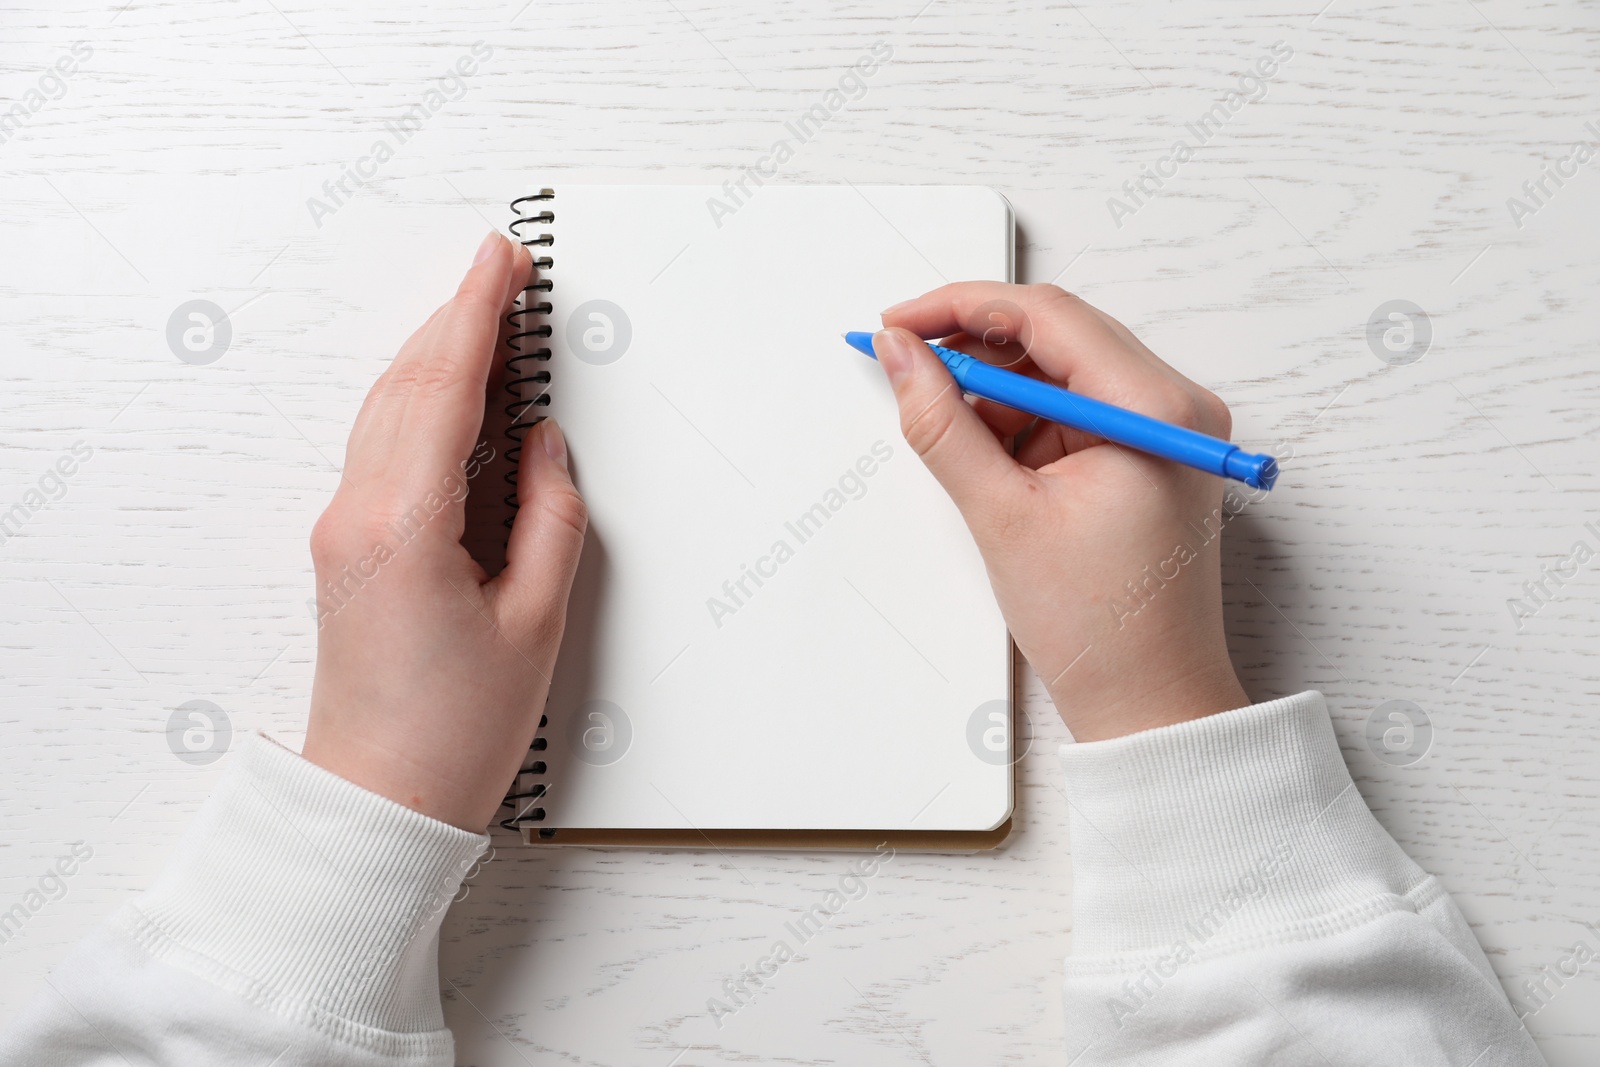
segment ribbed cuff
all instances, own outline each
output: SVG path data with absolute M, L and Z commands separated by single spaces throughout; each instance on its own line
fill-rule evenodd
M 1061 746 L 1070 811 L 1074 882 L 1073 962 L 1081 965 L 1167 950 L 1176 943 L 1216 951 L 1270 937 L 1280 938 L 1350 920 L 1379 901 L 1430 891 L 1429 879 L 1399 848 L 1371 815 L 1345 768 L 1321 693 L 1310 692 L 1108 741 Z
M 153 955 L 334 1038 L 393 1055 L 437 1055 L 451 1045 L 440 1010 L 437 970 L 437 934 L 445 909 L 489 839 L 443 823 L 373 794 L 258 735 L 238 753 L 157 883 L 118 916 L 120 924 Z

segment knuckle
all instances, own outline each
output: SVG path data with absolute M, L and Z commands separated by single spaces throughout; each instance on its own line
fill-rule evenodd
M 1106 327 L 1097 310 L 1076 294 L 1049 283 L 1039 283 L 1028 287 L 1040 312 L 1069 331 L 1096 330 L 1105 331 Z
M 926 458 L 949 439 L 955 424 L 955 412 L 946 397 L 953 385 L 944 393 L 907 418 L 902 416 L 902 433 L 909 446 L 921 457 Z
M 1172 382 L 1152 391 L 1143 406 L 1144 412 L 1158 419 L 1215 436 L 1226 437 L 1231 430 L 1231 414 L 1220 398 L 1208 390 L 1196 385 L 1180 385 Z
M 1071 314 L 1098 318 L 1098 312 L 1096 308 L 1076 293 L 1051 283 L 1037 283 L 1027 287 L 1036 293 L 1041 304 L 1050 305 L 1054 309 Z
M 387 546 L 392 538 L 391 522 L 394 529 L 416 529 L 418 536 L 425 531 L 419 526 L 414 527 L 415 515 L 398 507 L 374 506 L 369 503 L 335 499 L 313 525 L 310 537 L 310 549 L 314 567 L 320 571 L 332 572 L 357 560 L 370 556 L 382 545 Z
M 349 538 L 345 521 L 337 505 L 331 503 L 316 521 L 310 535 L 310 550 L 314 565 L 320 569 L 334 565 L 346 555 L 345 551 Z
M 1192 429 L 1198 429 L 1203 412 L 1198 397 L 1177 385 L 1163 385 L 1150 393 L 1142 407 L 1145 413 L 1157 419 Z
M 1024 286 L 1024 290 L 1042 300 L 1069 300 L 1078 299 L 1069 291 L 1052 283 L 1035 283 Z
M 501 307 L 503 288 L 490 288 L 486 280 L 473 278 L 458 291 L 449 313 L 453 315 L 453 322 L 468 322 L 497 317 Z
M 411 392 L 415 385 L 420 369 L 418 364 L 414 359 L 401 363 L 396 363 L 387 370 L 381 380 L 381 385 L 386 391 L 402 397 Z
M 548 490 L 540 494 L 539 506 L 550 519 L 569 528 L 581 538 L 586 534 L 588 518 L 587 506 L 581 495 L 571 488 L 563 487 L 557 489 Z
M 422 358 L 391 370 L 390 388 L 400 395 L 416 394 L 425 398 L 436 396 L 449 390 L 458 378 L 458 368 L 450 361 L 435 354 L 430 358 Z
M 1058 308 L 1068 311 L 1087 307 L 1084 301 L 1075 294 L 1052 283 L 1035 283 L 1024 287 L 1029 297 L 1040 306 Z
M 1208 389 L 1200 388 L 1201 400 L 1203 411 L 1204 423 L 1213 435 L 1226 439 L 1232 434 L 1232 420 L 1230 408 L 1220 397 Z

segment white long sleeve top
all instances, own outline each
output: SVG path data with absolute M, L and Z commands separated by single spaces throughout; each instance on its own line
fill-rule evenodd
M 1118 739 L 1063 747 L 1074 869 L 1073 944 L 1064 975 L 1067 1040 L 1060 1062 L 1155 1067 L 1210 1065 L 1542 1065 L 1463 918 L 1437 882 L 1408 859 L 1367 810 L 1342 761 L 1321 695 L 1313 692 Z M 2 1067 L 124 1067 L 128 1065 L 450 1067 L 454 1052 L 438 999 L 437 937 L 444 910 L 489 839 L 432 820 L 328 773 L 259 737 L 240 751 L 158 881 L 77 946 L 0 1038 Z

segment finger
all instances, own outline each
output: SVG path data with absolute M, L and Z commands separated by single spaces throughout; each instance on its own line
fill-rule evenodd
M 1039 419 L 1031 414 L 975 396 L 970 401 L 974 409 L 997 436 L 1003 440 L 1025 433 L 1014 452 L 1017 463 L 1029 469 L 1037 470 L 1059 459 L 1093 445 L 1103 443 L 1104 439 L 1092 433 Z M 940 341 L 941 345 L 987 360 L 997 352 L 996 346 L 959 332 Z M 1037 381 L 1058 385 L 1029 358 L 1024 358 L 1006 370 Z M 1109 324 L 1124 330 L 1114 319 L 1101 315 Z
M 1036 430 L 1023 441 L 1017 450 L 1016 458 L 1019 463 L 1031 469 L 1036 470 L 1064 457 L 1067 453 L 1066 445 L 1059 432 L 1060 427 L 1052 423 L 1040 423 Z
M 346 472 L 354 484 L 381 471 L 397 437 L 406 397 L 393 387 L 393 364 L 402 357 L 397 355 L 388 368 L 374 381 L 357 414 L 347 441 L 346 454 Z M 401 354 L 425 341 L 432 327 L 449 305 L 439 306 L 401 347 Z
M 454 300 L 441 304 L 408 339 L 369 392 L 355 421 L 347 450 L 347 469 L 353 482 L 360 483 L 380 479 L 396 458 L 402 423 L 420 369 L 447 327 L 441 324 L 448 319 Z M 520 285 L 515 269 L 512 273 L 513 285 L 508 299 L 514 299 Z M 487 239 L 482 247 L 491 247 Z
M 1054 441 L 1055 459 L 1102 440 L 1091 434 L 1038 420 L 1031 414 L 981 398 L 973 398 L 971 402 L 974 409 L 991 429 L 1002 439 L 1013 437 L 1038 424 L 1027 441 L 1050 439 Z M 984 359 L 996 354 L 996 347 L 964 333 L 958 333 L 939 341 L 941 345 Z M 1033 380 L 1058 384 L 1035 365 L 1031 358 L 1023 358 L 1020 362 L 1005 369 Z M 1032 470 L 1051 461 L 1035 462 L 1024 457 L 1027 440 L 1016 453 L 1018 462 Z
M 970 398 L 971 406 L 1000 440 L 1019 439 L 1013 454 L 1020 465 L 1035 470 L 1063 456 L 1103 442 L 1103 438 L 1088 432 L 1062 426 L 983 398 Z M 1042 459 L 1041 444 L 1048 441 L 1045 451 L 1052 454 Z
M 481 436 L 487 440 L 502 441 L 506 439 L 513 419 L 512 412 L 520 408 L 520 390 L 517 394 L 507 390 L 507 384 L 513 376 L 507 362 L 517 353 L 510 338 L 526 328 L 521 325 L 522 317 L 513 304 L 513 310 L 501 316 L 498 337 L 485 382 L 483 399 L 484 419 Z M 521 339 L 522 349 L 527 350 L 526 339 Z
M 1002 440 L 1013 437 L 1033 427 L 1014 453 L 1018 464 L 1034 470 L 1103 440 L 1093 434 L 1037 419 L 1031 414 L 981 398 L 972 398 L 971 405 L 993 432 Z M 1003 369 L 1034 380 L 1057 384 L 1029 358 L 1014 349 L 1008 351 L 1005 344 L 959 332 L 939 341 L 940 345 L 960 351 L 995 365 L 996 358 L 1016 361 Z M 1110 325 L 1121 326 L 1108 317 L 1102 316 Z M 1000 321 L 1000 316 L 991 316 L 991 321 Z
M 941 346 L 960 351 L 1009 370 L 1039 380 L 1048 380 L 1027 357 L 1022 357 L 1020 361 L 1008 364 L 992 362 L 997 355 L 1008 360 L 1017 353 L 999 349 L 965 333 L 956 333 L 937 341 Z M 1023 431 L 1035 421 L 1035 417 L 1019 410 L 981 398 L 972 398 L 971 405 L 993 432 L 1001 438 L 1009 438 Z
M 527 277 L 531 261 L 525 250 L 492 232 L 480 247 L 478 257 L 449 304 L 414 350 L 409 345 L 391 370 L 392 387 L 406 396 L 391 462 L 431 485 L 456 471 L 473 450 L 482 427 L 486 381 L 500 335 L 502 315 Z
M 409 365 L 426 360 L 432 348 L 432 340 L 449 314 L 459 309 L 461 298 L 481 267 L 498 265 L 490 261 L 505 251 L 503 246 L 510 245 L 513 257 L 513 269 L 507 280 L 507 289 L 499 305 L 503 308 L 516 298 L 527 279 L 527 274 L 531 267 L 531 257 L 526 249 L 491 232 L 482 241 L 472 264 L 452 298 L 440 306 L 423 326 L 408 340 L 394 360 L 387 375 L 392 377 L 397 370 L 407 374 L 411 373 Z
M 1104 440 L 1093 434 L 1037 418 L 1031 414 L 984 398 L 971 397 L 969 403 L 989 427 L 1002 440 L 1023 435 L 1014 455 L 1022 466 L 1035 470 L 1053 460 Z M 1010 370 L 1032 380 L 1056 384 L 1029 360 Z M 1037 453 L 1038 446 L 1030 443 L 1047 439 L 1055 442 L 1051 447 L 1056 451 L 1051 460 L 1039 461 L 1033 458 Z M 960 350 L 976 355 L 971 345 L 963 345 Z
M 515 641 L 542 644 L 541 635 L 558 639 L 587 526 L 587 509 L 571 478 L 565 438 L 554 420 L 547 417 L 525 435 L 519 466 L 517 492 L 519 506 L 508 543 L 506 568 L 489 584 L 502 625 Z
M 995 436 L 1002 441 L 1014 437 L 1025 430 L 1036 421 L 1035 417 L 1011 407 L 981 398 L 973 398 L 968 402 L 975 412 Z
M 1190 390 L 1197 390 L 1202 388 L 1159 357 L 1140 340 L 1136 335 L 1117 319 L 1101 309 L 1085 303 L 1085 307 L 1092 311 L 1126 347 L 1144 360 L 1146 364 L 1169 382 Z
M 1023 286 L 981 281 L 949 284 L 885 313 L 884 325 L 904 328 L 921 337 L 938 337 L 960 332 L 994 341 L 1001 338 L 1022 344 L 1027 356 L 1049 377 L 1072 388 L 1113 403 L 1126 403 L 1154 386 L 1170 387 L 1172 371 L 1145 351 L 1128 346 L 1101 314 L 1082 300 L 1052 285 Z
M 1023 473 L 964 397 L 951 375 L 926 344 L 905 330 L 882 330 L 873 337 L 874 349 L 894 391 L 904 438 L 952 498 L 975 531 L 993 510 L 992 503 L 1014 487 Z
M 1035 366 L 1026 349 L 1025 340 L 1031 341 L 1032 331 L 1031 326 L 1023 324 L 1012 327 L 1021 318 L 1015 313 L 990 310 L 981 313 L 983 318 L 995 324 L 978 334 L 961 331 L 947 336 L 940 344 L 966 352 L 997 368 L 1018 371 Z
M 1104 439 L 1085 432 L 1041 420 L 1017 448 L 1016 455 L 1017 462 L 1027 468 L 1036 471 L 1066 456 L 1074 454 L 1092 446 L 1104 443 Z

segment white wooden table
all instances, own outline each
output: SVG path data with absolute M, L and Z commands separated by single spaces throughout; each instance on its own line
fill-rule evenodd
M 0 947 L 0 1015 L 10 1015 L 72 941 L 152 876 L 225 762 L 185 763 L 169 747 L 168 720 L 186 701 L 211 701 L 232 726 L 300 740 L 314 654 L 306 533 L 335 484 L 347 426 L 369 382 L 526 181 L 712 181 L 734 178 L 878 40 L 894 57 L 782 170 L 784 182 L 978 182 L 1003 190 L 1020 214 L 1020 278 L 1069 286 L 1126 321 L 1157 351 L 1232 403 L 1240 441 L 1293 446 L 1281 488 L 1234 523 L 1224 543 L 1228 623 L 1236 664 L 1254 697 L 1324 689 L 1361 792 L 1404 848 L 1451 889 L 1552 1064 L 1592 1064 L 1600 1047 L 1600 965 L 1551 981 L 1577 942 L 1600 950 L 1599 657 L 1600 561 L 1564 566 L 1577 540 L 1600 552 L 1595 445 L 1600 425 L 1598 160 L 1533 201 L 1522 191 L 1600 122 L 1600 8 L 1576 3 L 1243 3 L 1032 5 L 951 0 L 750 5 L 694 0 L 327 5 L 288 0 L 26 2 L 2 16 L 0 112 L 21 103 L 0 144 L 0 507 L 44 501 L 0 547 L 0 911 L 24 897 L 77 840 L 94 855 Z M 843 873 L 840 855 L 523 851 L 507 836 L 445 925 L 441 967 L 460 1064 L 1046 1063 L 1064 1060 L 1057 974 L 1069 937 L 1069 847 L 1054 743 L 1065 734 L 1027 671 L 1020 692 L 1039 739 L 1023 764 L 1016 835 L 992 856 L 898 856 L 758 1001 L 716 1026 L 706 1002 Z M 229 312 L 229 347 L 209 366 L 180 361 L 167 341 L 168 317 L 195 298 Z M 1180 166 L 1162 160 L 1279 40 L 1294 54 Z M 1413 763 L 1367 741 L 1368 716 L 1388 700 L 1410 700 L 1433 725 L 1429 751 Z M 480 40 L 493 54 L 403 142 L 391 125 Z M 386 137 L 395 153 L 319 227 L 306 203 Z M 1367 342 L 1368 316 L 1393 299 L 1423 309 L 1390 335 L 1389 364 Z M 1548 564 L 1545 603 L 1519 621 L 1510 605 Z M 1142 203 L 1122 190 L 1149 166 L 1171 175 Z M 1544 973 L 1542 1001 L 1521 988 Z

